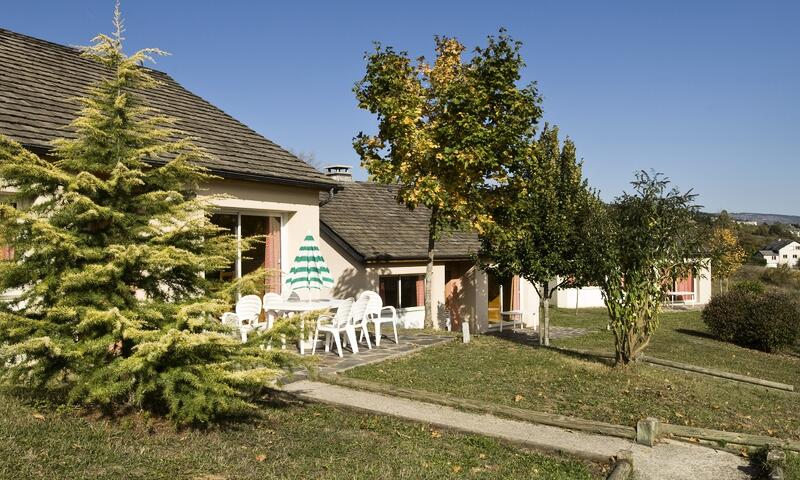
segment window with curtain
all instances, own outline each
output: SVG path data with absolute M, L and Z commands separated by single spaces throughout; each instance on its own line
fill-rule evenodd
M 399 308 L 407 308 L 424 306 L 424 275 L 392 275 L 379 277 L 379 293 L 383 301 L 384 305 Z
M 207 272 L 206 278 L 218 280 L 231 280 L 263 268 L 269 271 L 266 280 L 266 291 L 280 293 L 281 289 L 280 268 L 281 248 L 280 237 L 281 221 L 279 217 L 255 215 L 248 215 L 236 213 L 217 213 L 212 216 L 211 220 L 214 224 L 223 228 L 238 239 L 250 237 L 261 237 L 255 241 L 251 243 L 251 248 L 241 252 L 236 260 L 226 270 L 217 272 Z

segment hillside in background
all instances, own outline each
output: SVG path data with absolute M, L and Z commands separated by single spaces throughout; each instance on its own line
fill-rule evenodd
M 800 216 L 791 215 L 756 213 L 751 213 L 745 212 L 737 213 L 729 212 L 729 215 L 736 220 L 745 221 L 756 221 L 760 224 L 761 223 L 774 224 L 772 223 L 791 224 L 800 224 Z

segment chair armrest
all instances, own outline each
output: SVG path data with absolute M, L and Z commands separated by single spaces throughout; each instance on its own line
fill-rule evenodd
M 385 306 L 383 307 L 382 307 L 380 312 L 382 317 L 382 315 L 384 310 L 388 310 L 390 311 L 393 318 L 397 318 L 397 313 L 395 307 L 391 306 Z

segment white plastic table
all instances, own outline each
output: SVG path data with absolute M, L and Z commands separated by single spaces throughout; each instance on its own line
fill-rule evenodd
M 283 313 L 297 313 L 329 309 L 335 310 L 346 301 L 345 300 L 333 299 L 328 300 L 300 301 L 286 301 L 271 303 L 264 305 L 265 310 L 270 310 Z M 300 355 L 305 354 L 305 345 L 304 324 L 300 324 Z M 354 332 L 348 331 L 348 337 L 354 353 L 358 353 L 358 347 Z

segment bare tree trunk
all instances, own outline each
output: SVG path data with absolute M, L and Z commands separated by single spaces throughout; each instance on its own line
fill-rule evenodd
M 549 335 L 549 310 L 550 294 L 549 285 L 546 281 L 543 286 L 543 294 L 542 299 L 543 315 L 542 322 L 540 322 L 540 333 L 539 335 L 540 345 L 546 346 L 550 346 Z
M 432 298 L 432 280 L 434 261 L 434 254 L 436 230 L 436 219 L 437 209 L 434 208 L 431 213 L 428 236 L 428 243 L 426 273 L 424 284 L 424 303 L 425 309 L 424 328 L 434 328 L 438 329 L 438 323 L 434 325 Z

